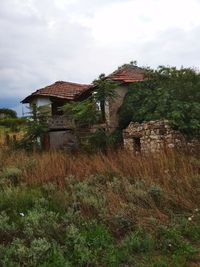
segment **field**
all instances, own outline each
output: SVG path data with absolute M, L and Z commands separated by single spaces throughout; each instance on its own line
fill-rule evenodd
M 11 142 L 15 140 L 20 140 L 24 133 L 23 128 L 24 127 L 19 128 L 21 129 L 17 131 L 11 131 L 10 128 L 4 127 L 5 126 L 0 126 L 0 148 L 3 147 L 7 146 L 9 142 Z M 9 137 L 9 141 L 8 139 Z
M 0 266 L 38 266 L 42 267 L 87 266 L 106 266 L 168 267 L 191 267 L 200 266 L 199 250 L 200 246 L 200 161 L 198 157 L 177 154 L 171 152 L 155 156 L 151 155 L 144 157 L 123 151 L 110 151 L 105 154 L 101 153 L 91 154 L 68 154 L 61 152 L 28 153 L 21 151 L 12 151 L 8 149 L 2 149 L 0 155 Z

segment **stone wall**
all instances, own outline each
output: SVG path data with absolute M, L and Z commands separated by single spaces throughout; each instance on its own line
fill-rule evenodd
M 124 145 L 124 149 L 131 150 L 135 152 L 147 153 L 151 152 L 152 153 L 156 153 L 164 150 L 173 149 L 182 150 L 188 149 L 191 151 L 200 151 L 200 142 L 196 139 L 191 140 L 187 140 L 186 136 L 185 136 L 178 131 L 173 130 L 169 125 L 168 120 L 159 120 L 155 121 L 152 121 L 140 123 L 130 123 L 128 127 L 123 131 Z

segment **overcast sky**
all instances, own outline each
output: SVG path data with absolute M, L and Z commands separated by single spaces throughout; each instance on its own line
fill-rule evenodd
M 18 106 L 20 100 L 35 90 L 58 80 L 87 83 L 92 82 L 101 73 L 110 73 L 123 63 L 127 63 L 133 60 L 137 60 L 139 65 L 155 67 L 159 65 L 188 66 L 199 68 L 200 62 L 200 0 L 78 0 L 0 0 L 0 107 L 6 106 L 13 107 Z

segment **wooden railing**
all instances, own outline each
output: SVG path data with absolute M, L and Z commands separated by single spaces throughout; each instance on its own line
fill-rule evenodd
M 62 116 L 56 115 L 58 116 L 53 116 L 48 119 L 48 123 L 49 127 L 50 130 L 63 129 L 70 129 L 74 128 L 74 124 L 72 120 L 71 120 L 66 116 Z

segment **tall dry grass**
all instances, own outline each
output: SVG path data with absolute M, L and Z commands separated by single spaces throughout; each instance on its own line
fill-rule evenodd
M 24 135 L 24 132 L 22 130 L 18 132 L 13 132 L 10 130 L 2 127 L 1 129 L 0 127 L 0 148 L 4 148 L 2 147 L 8 146 L 8 142 L 11 142 L 15 140 L 21 140 Z
M 0 150 L 0 171 L 7 167 L 16 167 L 22 170 L 22 182 L 28 185 L 41 185 L 53 182 L 58 185 L 58 198 L 65 202 L 65 196 L 61 189 L 71 190 L 70 184 L 73 175 L 73 181 L 87 182 L 91 177 L 94 177 L 92 187 L 94 191 L 101 192 L 106 201 L 110 216 L 117 214 L 120 210 L 128 213 L 132 220 L 136 220 L 143 223 L 152 215 L 164 221 L 169 217 L 167 210 L 186 211 L 190 211 L 200 207 L 200 158 L 171 152 L 155 155 L 143 156 L 124 151 L 109 151 L 107 154 L 99 153 L 89 155 L 83 154 L 72 155 L 54 151 L 42 153 L 34 153 L 30 154 L 23 152 L 4 150 Z M 162 203 L 160 204 L 153 199 L 149 193 L 150 188 L 155 195 L 160 187 L 162 190 L 163 198 L 161 198 Z M 82 204 L 83 213 L 88 213 L 93 212 L 88 205 Z M 142 188 L 135 186 L 142 183 Z
M 196 180 L 198 180 L 200 176 L 200 160 L 191 156 L 170 152 L 152 156 L 154 155 L 145 156 L 135 155 L 131 152 L 121 150 L 119 151 L 109 151 L 107 154 L 99 153 L 89 155 L 83 154 L 71 155 L 60 152 L 51 151 L 53 152 L 27 154 L 24 152 L 19 152 L 13 151 L 12 153 L 4 151 L 0 153 L 0 167 L 7 166 L 17 166 L 23 170 L 23 181 L 29 184 L 38 184 L 50 182 L 56 182 L 62 186 L 65 185 L 66 177 L 71 176 L 75 176 L 77 179 L 82 180 L 92 175 L 116 176 L 125 177 L 131 177 L 132 180 L 143 180 L 148 185 L 159 185 L 167 191 L 173 192 L 179 196 L 184 198 L 189 195 L 190 199 L 194 196 L 196 202 L 196 194 L 193 194 L 195 187 Z
M 157 155 L 149 155 L 147 156 L 135 155 L 131 152 L 122 150 L 118 151 L 110 151 L 105 154 L 100 152 L 95 154 L 66 154 L 61 152 L 55 151 L 40 153 L 34 153 L 30 154 L 25 152 L 12 151 L 6 150 L 0 150 L 0 166 L 12 166 L 14 165 L 26 167 L 25 169 L 24 175 L 26 182 L 33 183 L 52 181 L 55 177 L 59 177 L 61 179 L 67 176 L 72 175 L 80 179 L 83 179 L 89 175 L 102 174 L 114 174 L 120 176 L 128 176 L 145 179 L 151 183 L 154 182 L 158 182 L 164 185 L 168 185 L 168 180 L 172 178 L 176 178 L 180 177 L 182 182 L 186 182 L 192 176 L 200 175 L 200 158 L 189 156 L 172 152 L 164 153 Z

